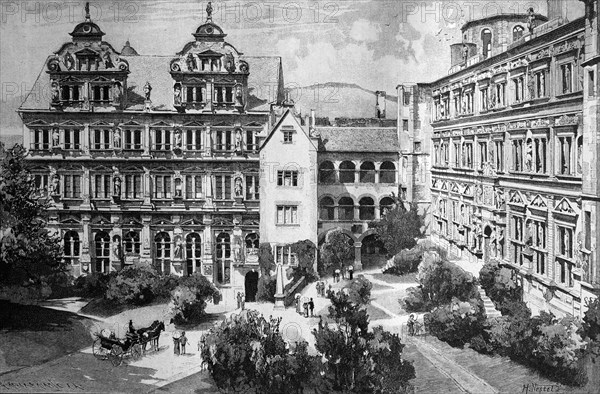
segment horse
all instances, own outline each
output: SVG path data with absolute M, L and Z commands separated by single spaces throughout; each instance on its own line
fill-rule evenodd
M 154 350 L 158 350 L 159 346 L 159 342 L 160 332 L 165 330 L 165 324 L 161 321 L 156 320 L 148 327 L 137 330 L 137 333 L 144 338 L 143 343 L 143 350 L 145 351 L 147 342 L 150 342 Z

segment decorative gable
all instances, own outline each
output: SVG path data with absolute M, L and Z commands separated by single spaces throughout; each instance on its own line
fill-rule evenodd
M 534 207 L 539 209 L 546 210 L 547 209 L 547 205 L 542 196 L 538 194 L 533 199 L 530 204 L 531 207 Z
M 577 215 L 579 210 L 575 205 L 575 204 L 568 199 L 567 198 L 563 198 L 559 203 L 555 205 L 554 211 L 558 213 L 573 216 Z
M 509 204 L 514 205 L 520 206 L 524 206 L 527 200 L 526 199 L 522 194 L 521 192 L 517 191 L 511 191 L 509 194 Z

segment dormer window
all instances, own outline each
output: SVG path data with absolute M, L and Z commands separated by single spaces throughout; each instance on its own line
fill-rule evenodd
M 96 102 L 109 102 L 112 100 L 111 93 L 111 85 L 107 83 L 100 84 L 96 83 L 91 84 L 92 94 L 92 100 Z
M 234 100 L 233 99 L 233 86 L 223 86 L 215 85 L 214 90 L 214 102 L 218 104 L 233 104 Z
M 490 30 L 486 28 L 486 29 L 482 30 L 481 34 L 482 46 L 482 50 L 483 50 L 482 54 L 484 58 L 488 58 L 491 54 L 492 46 L 491 47 L 492 39 L 492 34 Z
M 83 85 L 79 84 L 63 84 L 60 86 L 61 98 L 61 102 L 65 103 L 82 102 L 82 91 Z
M 518 40 L 522 37 L 524 33 L 524 29 L 522 26 L 518 25 L 513 28 L 513 42 Z

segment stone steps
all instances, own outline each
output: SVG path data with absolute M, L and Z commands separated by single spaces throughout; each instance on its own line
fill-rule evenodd
M 478 286 L 478 290 L 483 301 L 486 315 L 488 318 L 492 318 L 501 316 L 501 314 L 495 307 L 495 305 L 491 299 L 486 295 L 485 290 Z

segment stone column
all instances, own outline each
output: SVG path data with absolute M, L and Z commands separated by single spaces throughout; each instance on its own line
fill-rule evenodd
M 85 123 L 83 133 L 81 144 L 82 142 L 82 148 L 83 154 L 86 158 L 90 156 L 90 132 L 89 123 Z
M 144 167 L 143 184 L 143 200 L 142 209 L 147 209 L 145 210 L 151 209 L 151 181 L 150 170 L 148 167 Z
M 152 265 L 152 256 L 151 252 L 152 246 L 152 242 L 150 226 L 151 220 L 151 215 L 141 215 L 142 222 L 141 243 L 141 255 L 140 262 L 147 265 Z
M 150 129 L 150 125 L 146 123 L 144 126 L 142 142 L 143 151 L 142 156 L 149 157 L 150 155 L 151 140 Z
M 353 246 L 354 246 L 354 252 L 355 254 L 353 266 L 354 266 L 354 271 L 357 271 L 362 269 L 361 255 L 361 251 L 362 243 L 360 242 L 355 242 Z
M 91 268 L 90 239 L 90 228 L 91 214 L 82 214 L 82 225 L 81 248 L 81 257 L 80 259 L 82 274 L 91 272 Z
M 202 273 L 210 282 L 215 283 L 215 273 L 213 259 L 213 252 L 212 243 L 213 239 L 212 228 L 212 216 L 209 214 L 205 214 L 203 220 L 205 227 L 204 226 L 203 239 L 202 262 Z

